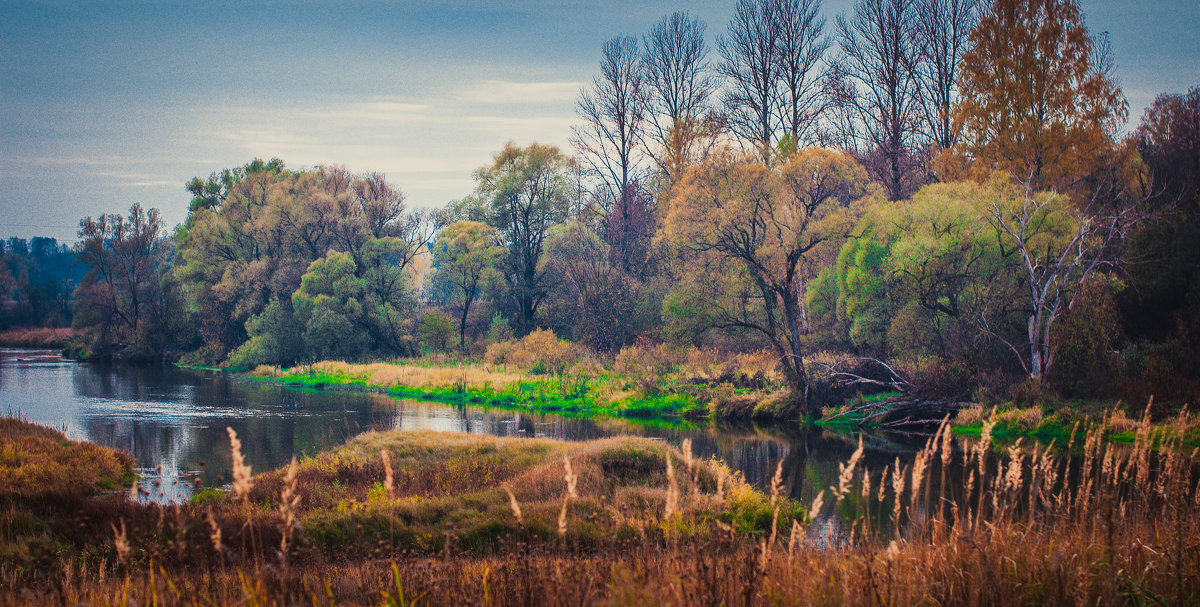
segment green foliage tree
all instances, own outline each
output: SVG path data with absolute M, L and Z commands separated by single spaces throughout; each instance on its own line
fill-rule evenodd
M 476 171 L 477 195 L 491 204 L 489 223 L 500 231 L 509 252 L 501 264 L 515 316 L 517 333 L 524 335 L 534 328 L 536 313 L 549 288 L 547 275 L 539 267 L 549 227 L 566 220 L 572 200 L 579 193 L 573 176 L 577 169 L 576 162 L 553 146 L 534 144 L 521 148 L 510 142 L 496 155 L 492 164 Z
M 881 203 L 869 209 L 841 250 L 836 265 L 826 269 L 807 293 L 819 325 L 824 325 L 853 347 L 880 356 L 888 355 L 911 359 L 927 356 L 968 364 L 981 361 L 988 354 L 978 328 L 981 322 L 1012 339 L 1013 302 L 1019 299 L 1019 284 L 1014 278 L 1004 249 L 999 248 L 996 233 L 987 226 L 985 201 L 992 193 L 986 186 L 969 181 L 925 186 L 909 200 Z
M 358 262 L 349 252 L 331 251 L 313 262 L 301 279 L 301 287 L 290 296 L 296 323 L 301 329 L 301 339 L 306 357 L 314 359 L 360 359 L 370 354 L 413 354 L 413 344 L 407 321 L 413 317 L 416 303 L 397 265 L 388 263 L 388 255 L 395 255 L 404 248 L 398 239 L 380 239 L 370 241 L 362 248 L 362 262 Z
M 496 229 L 483 223 L 470 221 L 457 221 L 442 231 L 433 247 L 433 262 L 435 270 L 432 279 L 434 288 L 448 290 L 458 312 L 459 347 L 465 350 L 467 346 L 467 322 L 472 306 L 480 295 L 490 277 L 497 273 L 496 267 L 504 253 Z
M 356 175 L 341 167 L 325 167 L 303 172 L 287 171 L 281 161 L 257 162 L 210 177 L 208 182 L 191 181 L 188 186 L 197 199 L 177 237 L 179 255 L 175 267 L 205 345 L 200 360 L 218 361 L 250 339 L 247 323 L 275 300 L 287 306 L 310 265 L 331 250 L 348 253 L 378 301 L 395 301 L 398 277 L 425 248 L 431 237 L 432 223 L 424 213 L 407 211 L 402 194 L 377 174 Z M 381 339 L 397 348 L 401 338 L 380 334 Z
M 419 328 L 422 345 L 432 352 L 444 353 L 450 350 L 453 344 L 455 328 L 455 321 L 445 312 L 436 308 L 431 310 L 421 317 Z

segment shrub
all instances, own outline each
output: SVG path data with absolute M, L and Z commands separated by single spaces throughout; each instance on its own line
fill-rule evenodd
M 643 344 L 628 346 L 621 349 L 614 359 L 613 372 L 627 377 L 633 385 L 648 394 L 657 393 L 663 378 L 672 372 L 686 360 L 688 353 L 685 349 L 664 343 L 651 346 Z
M 518 340 L 507 340 L 490 345 L 485 354 L 485 360 L 491 364 L 499 364 L 512 365 L 535 373 L 562 374 L 568 366 L 579 362 L 586 354 L 583 347 L 557 338 L 552 331 L 539 329 Z
M 446 352 L 452 347 L 456 331 L 455 321 L 448 313 L 439 309 L 433 309 L 424 315 L 421 319 L 419 328 L 421 337 L 421 343 L 432 352 Z

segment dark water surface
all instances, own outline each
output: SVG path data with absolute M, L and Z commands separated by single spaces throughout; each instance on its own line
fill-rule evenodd
M 811 501 L 817 491 L 837 483 L 838 465 L 852 453 L 859 438 L 795 424 L 765 427 L 712 424 L 674 426 L 622 420 L 587 420 L 555 415 L 447 405 L 350 392 L 303 390 L 239 382 L 219 373 L 187 370 L 169 366 L 135 367 L 66 361 L 54 351 L 0 349 L 0 412 L 60 429 L 70 437 L 125 450 L 135 456 L 143 486 L 158 501 L 185 501 L 192 493 L 191 479 L 199 473 L 205 486 L 230 478 L 230 447 L 225 427 L 236 430 L 255 474 L 285 465 L 294 456 L 313 455 L 367 429 L 432 430 L 508 436 L 544 436 L 558 439 L 579 440 L 626 434 L 658 438 L 677 444 L 690 437 L 697 456 L 717 456 L 756 485 L 765 487 L 782 459 L 785 489 L 792 497 Z M 876 472 L 898 457 L 906 461 L 924 443 L 924 436 L 867 435 L 865 465 Z

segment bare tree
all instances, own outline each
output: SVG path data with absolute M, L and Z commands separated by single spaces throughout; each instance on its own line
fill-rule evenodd
M 839 16 L 837 22 L 842 52 L 840 69 L 849 86 L 844 100 L 858 127 L 857 137 L 869 153 L 874 151 L 882 155 L 882 167 L 875 167 L 875 177 L 882 180 L 892 200 L 905 197 L 910 172 L 914 169 L 906 160 L 911 153 L 918 123 L 915 119 L 919 99 L 915 69 L 917 58 L 916 46 L 910 36 L 915 12 L 913 0 L 858 0 L 852 17 Z
M 700 138 L 692 136 L 700 131 L 709 110 L 708 103 L 717 83 L 707 60 L 708 52 L 704 39 L 706 26 L 704 22 L 683 12 L 676 12 L 662 18 L 643 39 L 643 69 L 647 94 L 646 127 L 643 132 L 647 151 L 670 184 L 676 181 L 684 165 L 695 156 L 694 146 Z
M 819 14 L 822 0 L 779 0 L 773 3 L 779 34 L 777 49 L 781 86 L 780 121 L 786 134 L 798 148 L 817 140 L 816 134 L 817 124 L 833 100 L 826 87 L 827 80 L 823 62 L 831 43 L 823 34 L 826 21 Z
M 639 161 L 638 146 L 642 131 L 648 91 L 644 83 L 644 73 L 637 39 L 629 36 L 620 36 L 611 39 L 602 46 L 601 74 L 595 77 L 591 86 L 582 90 L 577 103 L 577 112 L 584 124 L 573 127 L 572 142 L 579 152 L 588 175 L 597 180 L 599 186 L 596 197 L 605 210 L 612 206 L 629 187 L 641 178 L 644 168 Z
M 775 6 L 777 0 L 738 0 L 735 6 L 735 14 L 729 25 L 727 36 L 718 37 L 717 46 L 722 59 L 719 70 L 726 80 L 727 89 L 724 102 L 729 129 L 738 137 L 754 146 L 764 162 L 769 163 L 779 114 L 780 98 L 777 89 L 783 71 L 778 59 L 781 34 Z
M 969 35 L 978 20 L 981 0 L 919 0 L 916 6 L 916 16 L 913 20 L 913 37 L 916 41 L 919 66 L 916 72 L 923 133 L 937 148 L 948 149 L 956 143 L 957 135 L 951 115 L 958 98 L 957 77 L 959 64 L 968 47 Z

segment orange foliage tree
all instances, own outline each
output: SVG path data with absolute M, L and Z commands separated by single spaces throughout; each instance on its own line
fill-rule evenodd
M 1091 39 L 1075 0 L 995 0 L 972 34 L 968 53 L 964 56 L 961 69 L 961 101 L 956 111 L 966 148 L 985 171 L 1004 170 L 1023 180 L 1032 191 L 1050 188 L 1070 192 L 1080 178 L 1100 169 L 1117 128 L 1127 117 L 1127 104 L 1120 90 L 1107 74 L 1112 65 L 1105 43 Z

